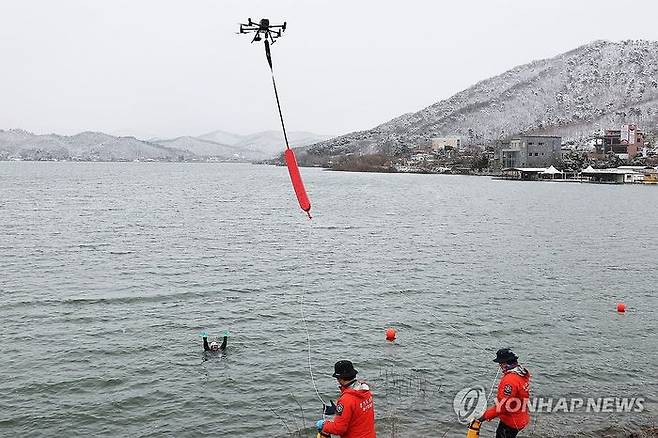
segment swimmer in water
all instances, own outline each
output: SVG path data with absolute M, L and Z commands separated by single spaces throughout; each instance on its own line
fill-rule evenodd
M 224 331 L 223 341 L 221 345 L 216 341 L 211 341 L 209 345 L 208 340 L 208 335 L 206 332 L 200 333 L 203 339 L 203 343 L 204 351 L 216 352 L 221 351 L 225 351 L 227 345 L 228 335 L 229 335 L 228 331 Z

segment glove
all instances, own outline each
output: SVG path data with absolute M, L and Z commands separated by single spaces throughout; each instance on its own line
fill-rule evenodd
M 335 415 L 336 413 L 336 406 L 333 401 L 330 400 L 330 405 L 323 405 L 323 414 L 326 415 Z
M 231 335 L 230 334 L 229 330 L 225 330 L 223 336 L 227 337 Z
M 316 423 L 316 429 L 319 431 L 317 432 L 322 432 L 323 427 L 324 423 L 324 420 L 318 420 Z
M 204 338 L 207 338 L 208 337 L 208 333 L 204 331 L 205 332 L 201 332 L 199 335 Z

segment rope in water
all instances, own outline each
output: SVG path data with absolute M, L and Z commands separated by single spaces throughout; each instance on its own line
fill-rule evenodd
M 307 339 L 308 363 L 309 373 L 313 387 L 315 391 L 317 397 L 322 404 L 326 404 L 319 392 L 314 376 L 312 368 L 310 336 L 306 320 L 303 309 L 303 304 L 304 296 L 302 293 L 300 301 L 300 306 L 302 318 L 304 325 L 305 330 Z
M 305 289 L 306 288 L 302 287 L 302 292 L 300 296 L 300 311 L 306 335 L 307 341 L 307 352 L 308 366 L 310 378 L 315 392 L 317 397 L 320 402 L 324 405 L 326 404 L 319 392 L 314 376 L 312 367 L 311 350 L 311 343 L 309 330 L 304 311 L 304 303 Z M 308 243 L 307 247 L 310 247 L 311 242 L 312 228 L 312 221 L 309 220 L 309 224 Z M 324 411 L 323 414 L 324 417 Z

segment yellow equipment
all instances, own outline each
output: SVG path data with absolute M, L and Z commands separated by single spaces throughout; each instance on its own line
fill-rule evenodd
M 475 419 L 469 425 L 467 432 L 466 438 L 478 438 L 479 436 L 480 431 L 481 423 L 479 420 Z

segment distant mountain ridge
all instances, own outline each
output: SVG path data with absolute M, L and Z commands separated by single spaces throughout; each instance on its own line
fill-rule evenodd
M 231 158 L 247 160 L 252 159 L 259 159 L 258 154 L 253 154 L 248 150 L 242 148 L 224 144 L 191 136 L 184 136 L 171 139 L 160 139 L 153 141 L 160 145 L 186 151 L 191 153 L 200 157 L 212 157 Z
M 221 130 L 216 130 L 211 132 L 197 136 L 196 138 L 222 144 L 234 146 L 238 144 L 242 140 L 243 136 L 241 135 Z
M 211 155 L 215 153 L 219 155 L 232 154 L 238 154 L 244 158 L 254 160 L 270 159 L 281 153 L 285 148 L 285 140 L 281 131 L 271 130 L 245 135 L 241 135 L 219 130 L 193 137 L 182 137 L 167 140 L 159 139 L 155 141 L 159 144 L 185 149 L 198 155 Z M 332 136 L 320 135 L 303 131 L 293 131 L 288 133 L 288 139 L 292 147 L 302 147 L 329 139 Z
M 0 130 L 0 159 L 50 160 L 113 161 L 153 160 L 158 161 L 253 161 L 271 158 L 285 148 L 282 134 L 275 131 L 269 131 L 248 135 L 240 135 L 217 130 L 197 137 L 185 136 L 170 139 L 161 139 L 141 140 L 134 137 L 119 137 L 99 132 L 84 132 L 70 136 L 51 134 L 38 135 L 21 129 Z M 295 140 L 294 145 L 305 145 L 315 143 L 329 137 L 303 132 L 294 132 L 289 135 Z M 223 140 L 228 143 L 222 143 L 216 140 Z
M 307 147 L 300 155 L 307 163 L 349 153 L 368 154 L 380 153 L 391 154 L 416 146 L 429 144 L 431 138 L 452 135 L 460 136 L 465 144 L 491 144 L 498 140 L 523 133 L 552 134 L 570 138 L 578 138 L 590 134 L 597 128 L 618 127 L 625 123 L 638 123 L 641 128 L 655 129 L 658 125 L 658 41 L 629 41 L 619 42 L 597 41 L 552 58 L 536 61 L 516 67 L 500 75 L 481 81 L 467 89 L 417 112 L 405 114 L 369 130 L 350 133 Z
M 185 160 L 194 157 L 189 152 L 137 139 L 133 137 L 117 137 L 99 132 L 84 132 L 71 136 L 65 136 L 54 134 L 37 135 L 27 131 L 18 129 L 0 130 L 0 159 L 17 158 L 29 160 L 66 159 L 85 161 L 111 161 L 144 159 L 153 160 Z

